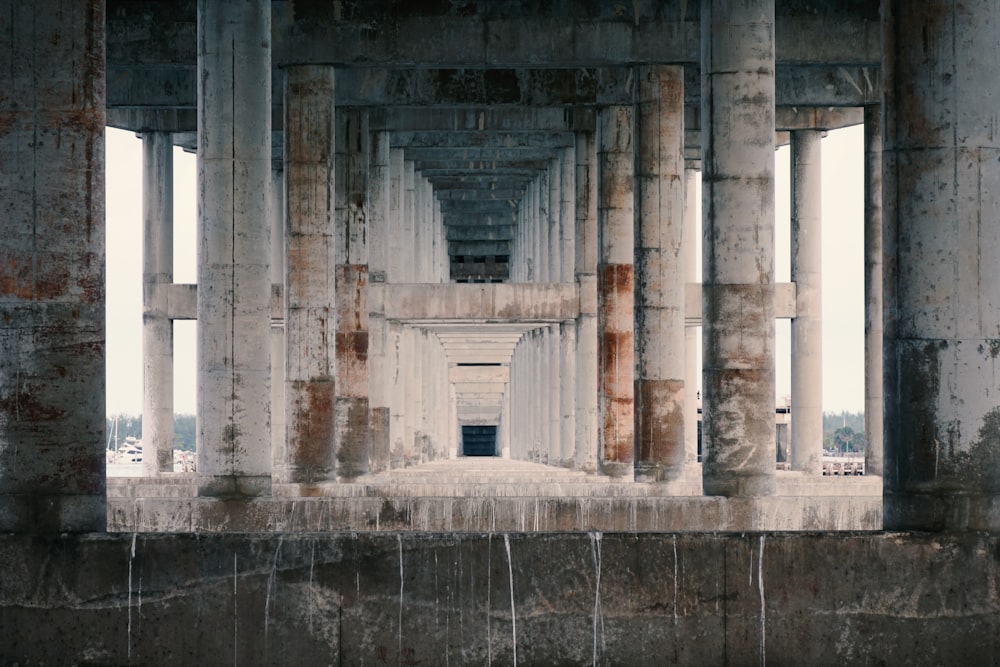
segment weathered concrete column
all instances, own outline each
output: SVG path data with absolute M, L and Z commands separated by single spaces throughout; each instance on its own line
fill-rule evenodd
M 562 267 L 561 204 L 562 200 L 561 191 L 562 182 L 561 169 L 561 162 L 557 159 L 550 161 L 548 171 L 549 176 L 548 207 L 549 219 L 547 223 L 547 241 L 548 247 L 547 262 L 549 266 L 548 282 L 558 282 L 562 274 Z
M 388 327 L 385 316 L 384 304 L 381 300 L 376 303 L 369 291 L 369 421 L 371 452 L 371 471 L 380 471 L 389 468 L 390 370 L 387 359 Z M 391 175 L 390 177 L 390 133 L 386 131 L 372 132 L 370 148 L 371 154 L 368 188 L 369 278 L 373 285 L 385 284 L 389 268 Z M 392 257 L 395 264 L 397 255 Z
M 284 158 L 286 247 L 285 304 L 286 361 L 285 384 L 286 458 L 282 481 L 300 484 L 318 483 L 335 479 L 334 444 L 335 357 L 329 334 L 334 327 L 334 277 L 330 274 L 335 261 L 334 196 L 333 160 L 335 155 L 334 70 L 331 66 L 296 66 L 286 69 Z
M 599 446 L 598 370 L 597 277 L 597 167 L 596 132 L 576 132 L 576 199 L 575 212 L 576 254 L 575 271 L 580 293 L 580 315 L 577 321 L 576 443 L 575 468 L 589 472 L 596 472 Z
M 537 178 L 528 185 L 527 195 L 529 204 L 528 215 L 528 229 L 530 241 L 529 245 L 528 272 L 528 282 L 542 282 L 542 274 L 541 241 L 539 207 L 538 199 L 539 185 Z
M 421 371 L 418 340 L 419 332 L 412 327 L 407 326 L 403 330 L 404 341 L 402 358 L 404 366 L 402 370 L 405 374 L 404 440 L 403 444 L 405 464 L 409 466 L 423 462 L 418 445 L 421 413 L 420 378 Z
M 561 179 L 560 192 L 561 193 L 559 229 L 562 261 L 558 278 L 558 282 L 571 283 L 575 278 L 575 259 L 576 251 L 575 247 L 576 233 L 575 227 L 576 179 L 575 146 L 563 148 L 559 160 L 561 161 L 560 174 Z
M 402 219 L 402 236 L 404 240 L 402 262 L 407 265 L 402 272 L 402 281 L 407 282 L 419 282 L 419 268 L 421 259 L 419 255 L 416 233 L 416 222 L 415 165 L 412 160 L 405 160 L 403 167 L 402 187 L 403 186 L 401 215 Z
M 559 324 L 550 324 L 546 330 L 546 355 L 549 359 L 549 373 L 547 398 L 549 402 L 548 413 L 550 423 L 549 438 L 545 448 L 547 455 L 547 463 L 554 465 L 561 465 L 561 458 L 562 438 L 561 434 L 562 420 L 562 387 L 561 383 L 562 375 L 561 365 L 562 360 L 560 330 Z
M 703 486 L 707 495 L 757 496 L 774 494 L 775 447 L 774 298 L 774 0 L 745 0 L 736 4 L 725 0 L 706 0 L 702 4 L 702 121 L 703 161 Z
M 271 13 L 269 0 L 198 0 L 198 194 L 200 250 L 198 272 L 198 460 L 199 494 L 210 496 L 253 496 L 270 494 L 270 302 L 268 193 L 271 182 Z
M 403 325 L 397 321 L 390 321 L 388 327 L 388 338 L 387 349 L 388 363 L 391 369 L 389 438 L 390 446 L 390 468 L 401 468 L 407 465 L 405 453 L 407 395 L 406 390 L 407 366 L 408 360 L 404 353 L 404 346 L 406 342 L 406 335 Z
M 167 288 L 173 281 L 173 147 L 171 134 L 164 132 L 147 132 L 142 134 L 143 154 L 143 386 L 142 431 L 144 470 L 149 475 L 173 471 L 173 325 L 169 317 Z
M 573 467 L 575 456 L 576 414 L 576 320 L 567 320 L 559 324 L 560 381 L 559 379 L 560 397 L 560 416 L 561 420 L 560 437 L 560 454 L 558 458 L 558 465 L 569 468 Z
M 427 253 L 428 232 L 429 224 L 427 217 L 427 181 L 419 171 L 415 171 L 413 193 L 413 223 L 414 247 L 416 260 L 414 282 L 422 283 L 427 282 L 431 260 Z
M 499 427 L 500 434 L 498 445 L 500 458 L 511 459 L 511 442 L 512 438 L 511 429 L 512 422 L 511 417 L 512 400 L 511 391 L 513 384 L 513 366 L 511 366 L 508 380 L 505 384 L 503 393 L 501 417 Z
M 335 231 L 338 242 L 334 248 L 336 257 L 334 303 L 336 311 L 335 334 L 335 360 L 334 446 L 337 478 L 352 478 L 368 472 L 370 464 L 368 348 L 369 344 L 368 307 L 368 213 L 367 209 L 369 142 L 368 118 L 366 110 L 353 109 L 337 115 L 337 157 L 335 168 L 337 179 Z
M 400 148 L 390 148 L 389 165 L 390 182 L 389 201 L 389 226 L 390 232 L 387 239 L 388 246 L 387 261 L 387 272 L 386 283 L 397 283 L 408 282 L 407 276 L 412 267 L 412 263 L 404 259 L 410 251 L 404 231 L 404 196 L 405 190 L 404 175 L 405 171 L 404 160 L 404 151 Z
M 698 326 L 686 326 L 684 343 L 685 365 L 685 459 L 688 464 L 696 463 L 698 455 L 698 378 L 699 368 L 697 343 L 700 332 Z M 700 290 L 701 277 L 698 272 L 696 242 L 698 231 L 697 188 L 698 170 L 689 162 L 685 170 L 685 200 L 684 247 L 683 254 L 685 282 L 691 284 L 697 284 Z
M 274 482 L 287 482 L 287 456 L 285 387 L 286 375 L 286 354 L 284 286 L 285 282 L 285 252 L 284 168 L 283 161 L 278 165 L 272 164 L 272 179 L 270 213 L 271 233 L 269 278 L 272 290 L 272 314 L 270 324 L 271 384 L 271 449 L 272 477 Z
M 865 181 L 864 202 L 864 231 L 865 329 L 865 474 L 882 476 L 883 472 L 883 418 L 884 410 L 883 371 L 883 298 L 882 149 L 881 105 L 865 106 L 864 127 L 864 177 Z
M 921 11 L 892 0 L 883 3 L 884 176 L 885 379 L 884 522 L 886 529 L 1000 530 L 1000 415 L 997 368 L 1000 345 L 1000 241 L 998 230 L 1000 179 L 1000 138 L 996 130 L 996 104 L 1000 91 L 995 65 L 1000 55 L 1000 32 L 994 1 L 980 0 L 958 3 L 931 0 L 921 4 Z
M 599 262 L 597 274 L 599 347 L 600 469 L 606 474 L 616 476 L 633 474 L 634 448 L 634 367 L 634 204 L 633 177 L 634 173 L 633 108 L 624 106 L 613 106 L 601 109 L 598 114 L 598 214 Z
M 43 0 L 30 3 L 6 3 L 0 29 L 0 87 L 0 207 L 3 211 L 3 233 L 0 238 L 0 531 L 49 533 L 104 530 L 106 525 L 105 476 L 105 53 L 105 2 L 68 3 Z
M 684 350 L 685 294 L 683 257 L 684 223 L 684 103 L 683 66 L 651 66 L 637 68 L 638 96 L 636 127 L 636 181 L 637 193 L 635 267 L 635 362 L 634 398 L 636 444 L 635 481 L 652 482 L 673 480 L 680 475 L 684 467 L 685 397 Z
M 822 402 L 822 220 L 821 183 L 822 179 L 821 148 L 822 130 L 795 130 L 791 134 L 791 280 L 796 286 L 796 315 L 791 321 L 791 464 L 793 469 L 816 475 L 822 474 L 823 427 Z

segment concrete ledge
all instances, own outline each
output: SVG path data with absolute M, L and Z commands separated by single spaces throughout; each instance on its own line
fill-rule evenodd
M 1000 657 L 1000 604 L 995 588 L 1000 536 L 993 534 L 836 533 L 646 534 L 598 533 L 564 534 L 402 534 L 324 533 L 264 535 L 150 534 L 51 536 L 0 535 L 0 618 L 0 663 L 190 665 L 245 664 L 505 664 L 518 664 L 713 665 L 991 665 Z

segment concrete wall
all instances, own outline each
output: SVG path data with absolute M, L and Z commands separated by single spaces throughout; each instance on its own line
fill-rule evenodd
M 1000 601 L 997 596 L 999 538 L 985 535 L 851 534 L 575 534 L 443 534 L 163 535 L 5 536 L 0 539 L 0 662 L 26 664 L 326 664 L 359 665 L 517 664 L 686 665 L 995 664 L 1000 655 Z

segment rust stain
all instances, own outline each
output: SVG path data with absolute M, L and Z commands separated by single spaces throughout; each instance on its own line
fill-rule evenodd
M 670 465 L 684 465 L 684 414 L 683 405 L 685 386 L 684 380 L 666 380 L 636 379 L 635 384 L 635 429 L 637 444 L 637 462 Z
M 336 426 L 338 437 L 336 450 L 337 474 L 343 477 L 354 477 L 369 471 L 370 439 L 369 420 L 369 403 L 367 398 L 355 397 L 337 397 L 336 402 Z
M 334 382 L 329 378 L 290 382 L 289 393 L 293 409 L 293 414 L 289 428 L 289 440 L 288 445 L 292 482 L 315 482 L 327 479 L 332 468 L 332 455 L 334 427 Z

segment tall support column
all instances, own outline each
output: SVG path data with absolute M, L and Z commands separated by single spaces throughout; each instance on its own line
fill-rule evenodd
M 545 353 L 549 360 L 549 375 L 547 383 L 548 388 L 547 397 L 549 402 L 548 413 L 550 425 L 549 430 L 549 439 L 546 445 L 547 459 L 546 464 L 561 465 L 561 455 L 562 439 L 561 435 L 562 419 L 561 383 L 562 373 L 561 364 L 562 358 L 560 349 L 561 345 L 559 324 L 550 324 L 546 330 L 546 348 Z
M 335 285 L 331 270 L 335 261 L 334 215 L 335 211 L 333 160 L 335 152 L 334 69 L 329 66 L 296 66 L 286 69 L 284 166 L 285 188 L 285 332 L 286 336 L 285 413 L 287 439 L 283 481 L 299 484 L 310 484 L 333 480 L 335 476 L 334 449 L 334 349 L 330 344 L 330 332 L 335 328 L 333 304 Z
M 558 282 L 562 274 L 561 202 L 562 202 L 561 192 L 562 180 L 560 159 L 550 160 L 549 173 L 549 181 L 548 204 L 549 218 L 547 226 L 548 238 L 548 246 L 549 282 Z
M 791 280 L 796 286 L 796 315 L 791 322 L 791 468 L 813 475 L 821 475 L 823 430 L 822 417 L 822 259 L 821 149 L 822 132 L 817 130 L 796 130 L 791 133 L 791 193 L 792 199 L 791 222 Z
M 272 178 L 270 214 L 271 228 L 270 261 L 270 278 L 272 293 L 272 310 L 270 328 L 271 382 L 271 447 L 272 477 L 275 482 L 287 482 L 287 451 L 285 406 L 286 354 L 284 286 L 285 282 L 285 239 L 284 174 L 283 161 L 278 165 L 272 164 Z
M 700 333 L 697 326 L 686 326 L 684 343 L 685 365 L 685 459 L 688 464 L 696 463 L 698 456 L 698 375 L 699 371 L 697 341 Z M 701 282 L 697 264 L 697 246 L 696 241 L 698 232 L 697 187 L 697 169 L 688 166 L 685 170 L 685 198 L 684 249 L 683 254 L 685 282 L 689 284 L 697 284 L 700 293 Z
M 599 261 L 597 276 L 599 345 L 600 469 L 606 474 L 616 476 L 633 474 L 634 446 L 634 314 L 634 208 L 633 185 L 634 166 L 633 127 L 633 108 L 625 106 L 611 106 L 598 111 L 598 211 Z
M 511 459 L 511 424 L 512 426 L 511 413 L 512 403 L 511 392 L 513 380 L 513 368 L 512 365 L 509 369 L 508 379 L 504 386 L 503 392 L 501 417 L 499 426 L 500 436 L 497 445 L 499 450 L 498 455 L 502 458 L 507 459 Z
M 576 442 L 574 467 L 589 472 L 596 472 L 599 446 L 598 367 L 597 354 L 598 350 L 597 285 L 597 167 L 596 132 L 580 131 L 576 133 L 576 203 L 575 207 L 576 257 L 576 279 L 579 285 L 580 299 L 580 315 L 577 322 Z
M 997 359 L 1000 354 L 1000 200 L 1000 141 L 996 129 L 996 101 L 1000 93 L 994 65 L 1000 55 L 1000 25 L 995 1 L 977 0 L 960 3 L 933 0 L 923 3 L 919 12 L 901 2 L 890 0 L 882 4 L 885 132 L 883 153 L 885 248 L 885 414 L 884 525 L 892 529 L 996 531 L 1000 526 L 1000 416 Z
M 0 208 L 3 212 L 3 233 L 0 240 L 0 531 L 49 533 L 105 530 L 105 157 L 105 2 L 69 2 L 43 1 L 6 3 L 0 29 L 0 58 L 5 64 L 0 75 L 0 186 Z
M 386 271 L 387 269 L 386 283 L 399 283 L 408 282 L 407 273 L 412 267 L 410 262 L 400 259 L 406 257 L 405 253 L 409 251 L 404 230 L 404 197 L 405 189 L 404 176 L 405 170 L 404 152 L 402 148 L 390 148 L 389 161 L 389 202 L 388 223 L 390 231 L 387 238 L 388 249 Z
M 559 159 L 561 163 L 560 174 L 561 179 L 560 188 L 560 213 L 559 230 L 562 261 L 558 281 L 564 283 L 572 283 L 575 278 L 575 236 L 576 173 L 575 152 L 575 147 L 571 146 L 563 149 Z
M 638 209 L 636 217 L 635 298 L 635 338 L 636 374 L 634 385 L 636 447 L 635 480 L 647 482 L 668 481 L 682 474 L 685 458 L 685 359 L 684 355 L 685 293 L 683 257 L 684 223 L 684 103 L 683 66 L 651 66 L 637 68 L 638 98 L 636 125 Z
M 406 414 L 407 402 L 406 385 L 408 358 L 404 355 L 404 347 L 406 343 L 406 335 L 403 325 L 397 321 L 390 321 L 388 327 L 388 336 L 387 351 L 391 382 L 390 387 L 390 413 L 389 418 L 390 468 L 401 468 L 409 464 L 406 459 Z
M 704 487 L 706 495 L 758 496 L 774 494 L 775 447 L 774 298 L 774 0 L 745 0 L 736 4 L 725 0 L 705 0 L 702 4 L 702 58 L 703 216 L 703 462 Z
M 334 416 L 334 438 L 336 473 L 338 478 L 353 478 L 370 470 L 369 407 L 369 386 L 370 376 L 368 364 L 369 338 L 368 309 L 368 210 L 369 134 L 367 111 L 357 108 L 338 115 L 337 160 L 335 166 L 338 181 L 335 232 L 337 236 L 334 303 L 336 308 L 335 347 L 336 370 Z
M 883 371 L 883 310 L 882 173 L 882 122 L 881 105 L 864 107 L 864 162 L 865 194 L 864 212 L 865 341 L 865 475 L 883 475 L 883 416 L 884 412 Z
M 198 135 L 199 207 L 198 328 L 199 333 L 198 442 L 199 494 L 209 496 L 254 496 L 270 494 L 270 364 L 269 353 L 270 303 L 268 194 L 271 178 L 271 0 L 198 0 Z
M 460 428 L 458 420 L 457 399 L 457 393 L 454 384 L 449 381 L 448 386 L 448 404 L 449 426 L 448 431 L 449 453 L 449 458 L 453 459 L 459 457 L 460 435 Z
M 420 381 L 419 332 L 412 327 L 405 327 L 404 332 L 405 343 L 403 347 L 404 352 L 403 357 L 405 365 L 405 397 L 404 422 L 405 426 L 404 439 L 404 458 L 408 466 L 422 463 L 418 442 L 421 414 L 420 391 Z
M 145 472 L 150 475 L 173 471 L 173 324 L 169 317 L 167 293 L 168 286 L 173 282 L 173 147 L 170 132 L 148 132 L 142 134 L 143 152 L 143 387 L 142 432 Z
M 414 175 L 413 202 L 413 216 L 414 249 L 416 261 L 415 266 L 416 273 L 414 282 L 427 282 L 428 273 L 428 267 L 431 261 L 426 251 L 428 222 L 427 218 L 426 191 L 426 180 L 418 170 Z
M 561 428 L 560 433 L 560 454 L 557 461 L 560 466 L 569 468 L 573 467 L 575 455 L 576 414 L 576 322 L 572 320 L 566 320 L 559 325 L 560 378 L 559 383 Z
M 388 469 L 390 444 L 389 435 L 389 396 L 390 374 L 387 359 L 388 329 L 384 307 L 384 292 L 378 291 L 379 300 L 375 303 L 373 287 L 369 294 L 369 377 L 371 464 L 372 472 Z M 371 284 L 380 286 L 385 283 L 389 267 L 388 249 L 391 231 L 389 227 L 390 203 L 390 133 L 386 131 L 372 132 L 371 143 L 371 167 L 368 185 L 369 251 L 369 276 Z
M 415 166 L 413 160 L 405 160 L 403 176 L 402 219 L 403 224 L 402 233 L 404 239 L 403 254 L 400 256 L 405 258 L 402 263 L 407 265 L 403 272 L 403 281 L 412 283 L 420 281 L 419 268 L 421 260 L 417 242 L 416 217 L 416 194 L 415 187 L 416 179 Z

